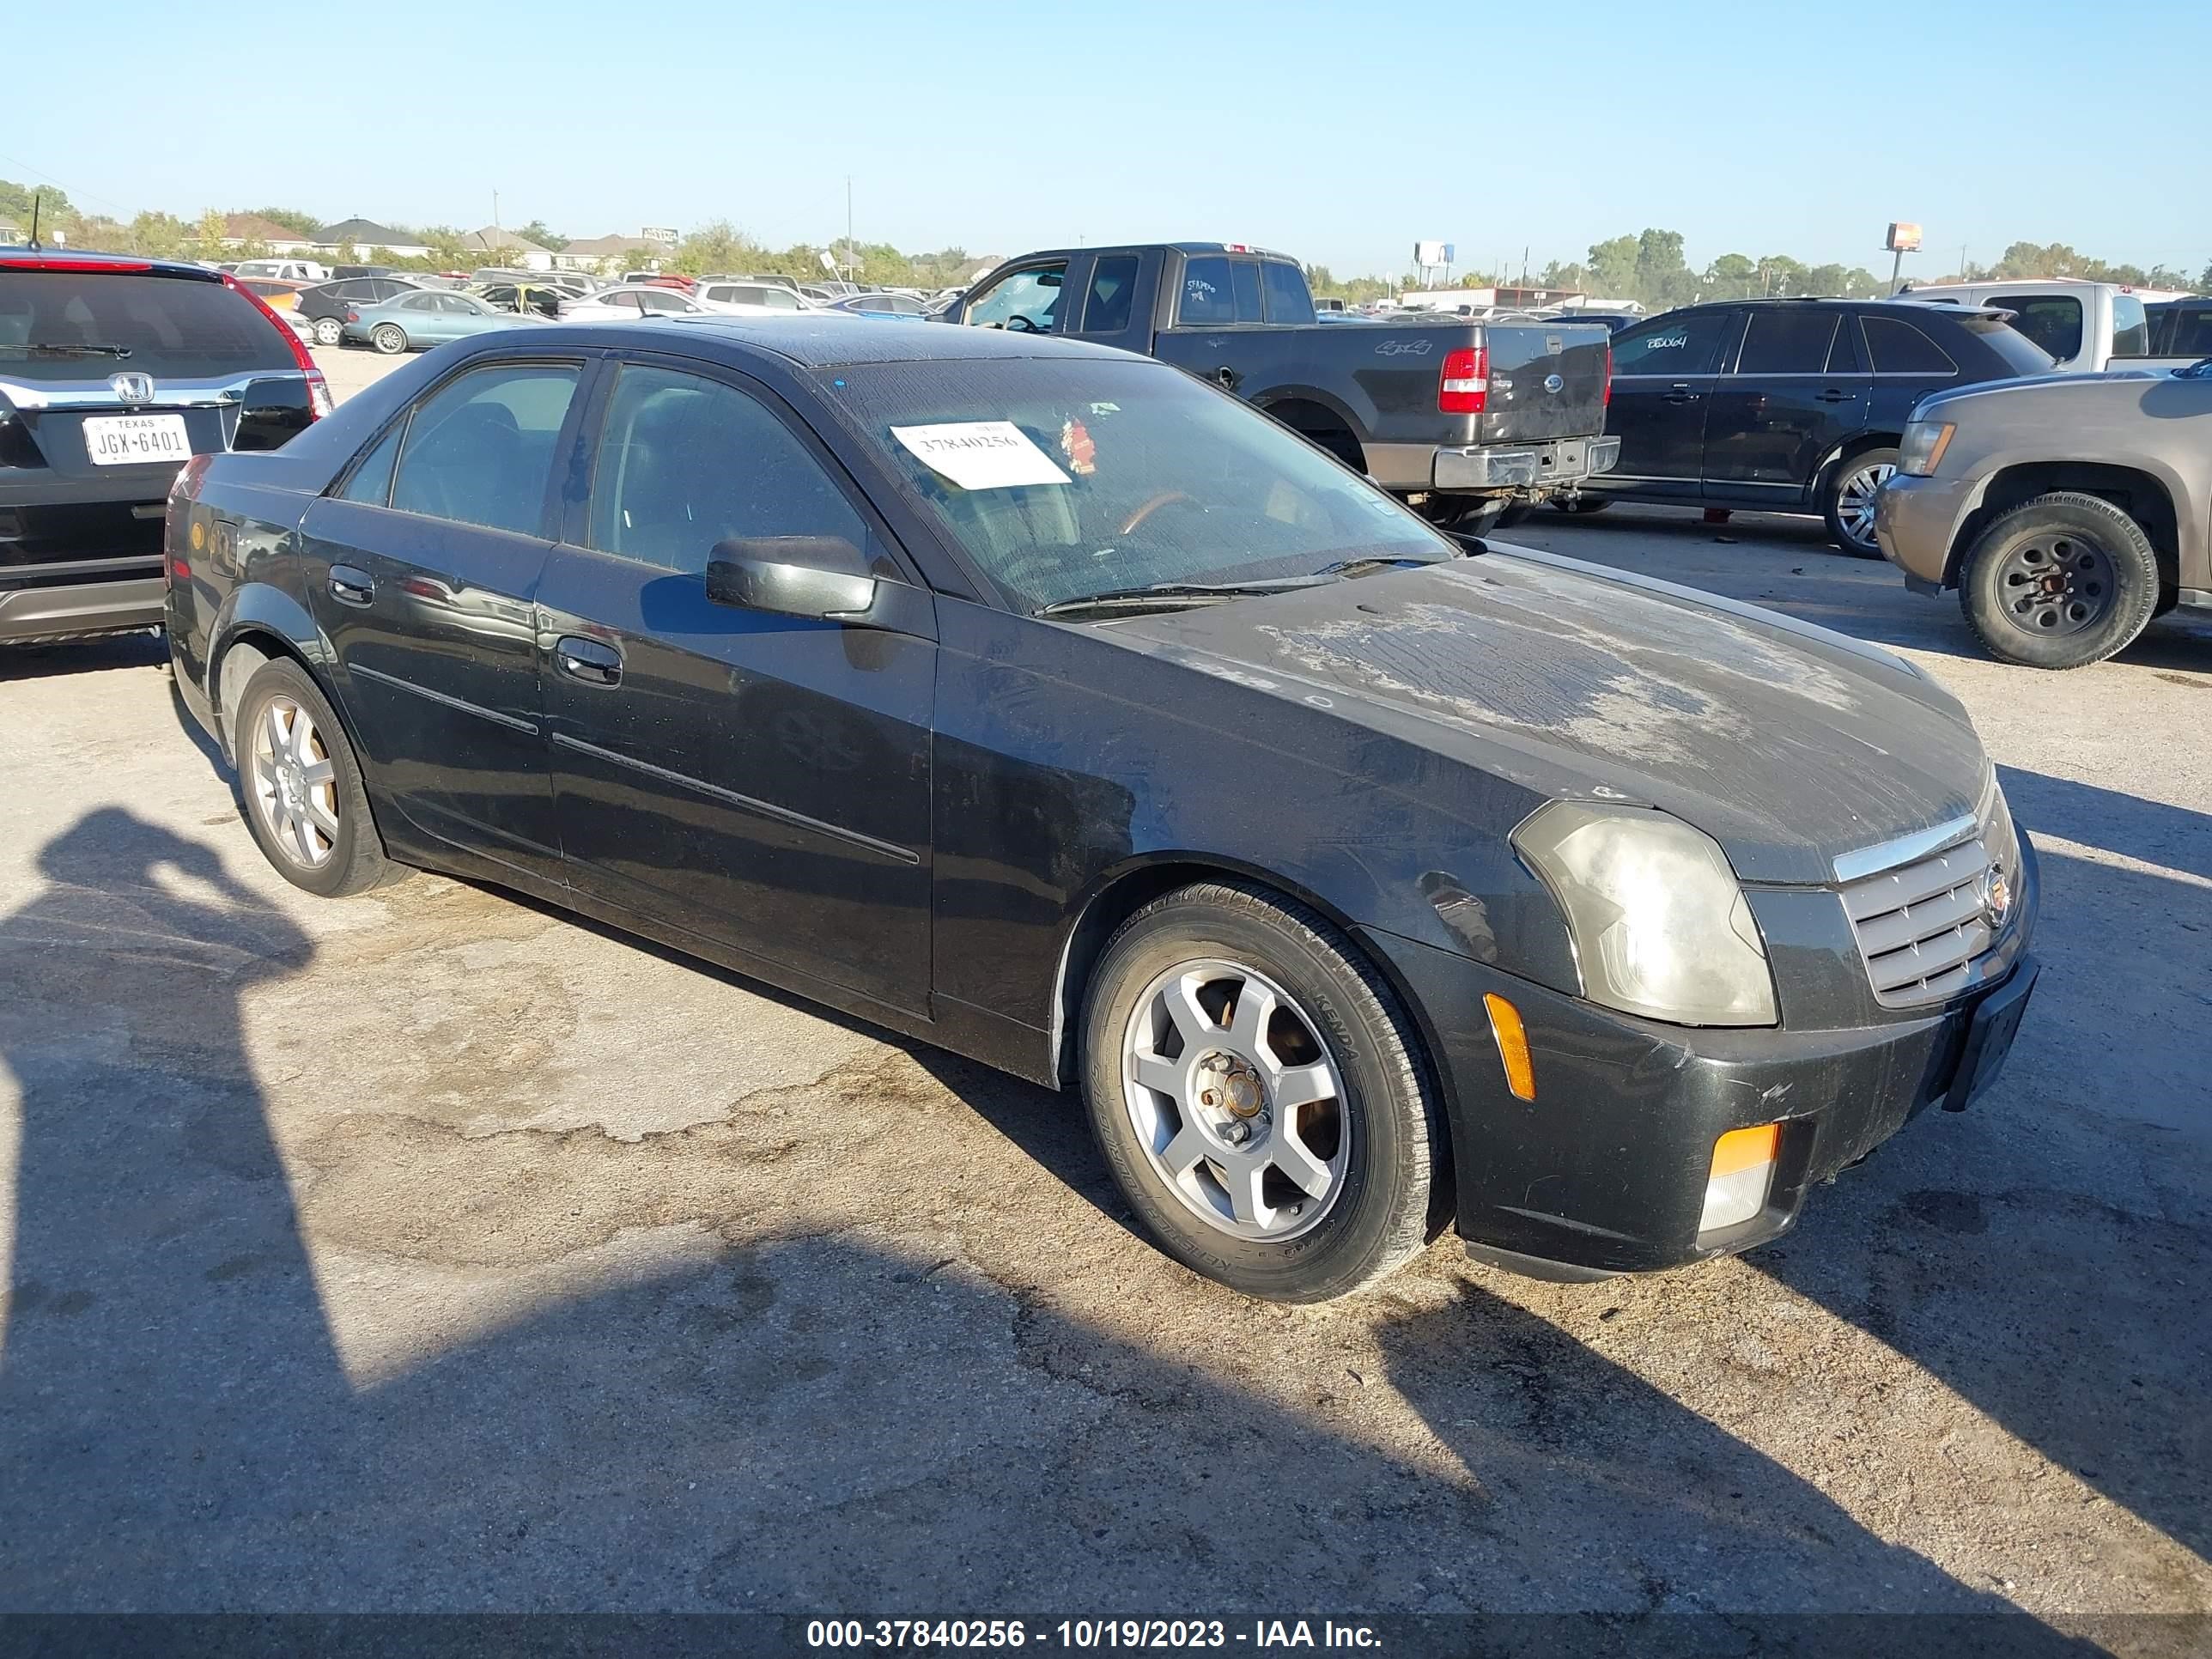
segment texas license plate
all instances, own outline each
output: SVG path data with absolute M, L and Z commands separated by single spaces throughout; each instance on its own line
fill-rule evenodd
M 184 416 L 175 413 L 86 418 L 83 429 L 89 459 L 95 465 L 137 465 L 188 460 L 193 454 Z

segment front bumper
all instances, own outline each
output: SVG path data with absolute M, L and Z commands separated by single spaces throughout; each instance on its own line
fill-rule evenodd
M 1958 532 L 1978 497 L 1978 487 L 1961 478 L 1936 477 L 1911 477 L 1899 472 L 1886 482 L 1876 497 L 1875 532 L 1884 557 L 1899 568 L 1909 589 L 1930 595 L 1954 583 L 1952 560 Z
M 1961 1109 L 1999 1068 L 2039 964 L 2022 953 L 2004 977 L 1925 1014 L 1834 1030 L 1719 1030 L 1668 1026 L 1613 1012 L 1431 946 L 1370 931 L 1368 941 L 1387 957 L 1430 1021 L 1449 1087 L 1458 1230 L 1477 1258 L 1549 1278 L 1579 1278 L 1661 1269 L 1752 1248 L 1791 1227 L 1810 1188 L 1867 1154 L 1931 1103 Z M 1711 1234 L 1699 1231 L 1714 1143 L 1726 1132 L 1779 1121 L 1779 1152 L 1765 1209 L 1749 1221 Z M 1480 1012 L 1486 992 L 1507 997 L 1521 1012 L 1532 1057 L 1536 1098 L 1523 1103 L 1507 1090 L 1497 1045 Z
M 1593 476 L 1611 469 L 1620 459 L 1620 437 L 1561 439 L 1540 444 L 1504 447 L 1475 446 L 1437 449 L 1433 459 L 1432 488 L 1447 492 L 1570 488 L 1586 482 Z

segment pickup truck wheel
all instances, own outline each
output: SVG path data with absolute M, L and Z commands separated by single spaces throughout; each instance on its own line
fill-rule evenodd
M 1383 983 L 1317 912 L 1243 885 L 1222 883 L 1182 888 L 1141 908 L 1117 931 L 1101 959 L 1085 1001 L 1083 1060 L 1085 1101 L 1099 1144 L 1125 1196 L 1158 1246 L 1186 1267 L 1250 1295 L 1284 1302 L 1314 1302 L 1344 1295 L 1388 1274 L 1420 1249 L 1429 1236 L 1432 1154 L 1443 1141 L 1409 1026 Z
M 368 890 L 405 872 L 388 860 L 373 822 L 360 768 L 334 711 L 310 676 L 289 659 L 276 659 L 255 671 L 240 697 L 233 741 L 249 828 L 269 861 L 294 885 L 324 896 L 343 896 Z
M 1968 624 L 1993 657 L 2016 664 L 2059 671 L 2108 659 L 2133 641 L 2148 624 L 2160 600 L 2160 585 L 2156 556 L 2142 526 L 2119 507 L 2098 497 L 2063 490 L 2037 497 L 1998 517 L 1977 538 L 1966 556 L 1960 582 L 1960 604 Z
M 1591 495 L 1587 492 L 1571 496 L 1553 496 L 1550 503 L 1555 509 L 1570 514 L 1583 515 L 1603 511 L 1613 504 L 1610 498 Z
M 1878 558 L 1883 556 L 1874 531 L 1875 498 L 1881 486 L 1895 471 L 1899 453 L 1893 447 L 1874 447 L 1844 457 L 1832 468 L 1822 496 L 1822 511 L 1831 537 L 1844 552 L 1858 557 Z

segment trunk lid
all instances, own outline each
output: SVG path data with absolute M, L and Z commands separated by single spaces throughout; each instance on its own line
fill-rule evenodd
M 1486 324 L 1484 333 L 1488 349 L 1487 404 L 1478 422 L 1478 441 L 1486 444 L 1529 442 L 1598 434 L 1603 428 L 1611 335 L 1601 325 L 1557 323 Z

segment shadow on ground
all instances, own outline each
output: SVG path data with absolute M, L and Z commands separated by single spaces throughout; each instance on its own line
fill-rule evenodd
M 1000 1282 L 884 1224 L 732 1241 L 738 1225 L 659 1225 L 587 1292 L 503 1297 L 490 1317 L 425 1328 L 422 1350 L 368 1376 L 343 1364 L 325 1298 L 430 1295 L 520 1206 L 566 1206 L 554 1136 L 505 1147 L 507 1186 L 439 1193 L 440 1249 L 348 1266 L 309 1248 L 241 1028 L 240 998 L 310 965 L 311 945 L 285 917 L 230 881 L 208 849 L 112 810 L 87 817 L 43 851 L 44 890 L 0 923 L 0 1057 L 21 1097 L 12 1279 L 0 1364 L 0 1462 L 8 1492 L 0 1604 L 9 1609 L 497 1608 L 1237 1611 L 1593 1608 L 1613 1622 L 1692 1608 L 2003 1611 L 2003 1605 L 1869 1533 L 1815 1488 L 1535 1317 L 1468 1285 L 1442 1308 L 1377 1296 L 1360 1313 L 1383 1328 L 1388 1379 L 1328 1373 L 1273 1392 L 1222 1382 L 1214 1366 L 1108 1335 L 1036 1284 Z M 1397 1446 L 1373 1444 L 1341 1411 L 1346 1392 L 1388 1380 L 1426 1425 Z M 1179 1279 L 1237 1353 L 1292 1316 Z M 994 1121 L 1024 1112 L 1038 1093 L 976 1072 L 939 1074 Z M 1091 1185 L 1065 1133 L 1024 1141 L 1073 1185 Z M 2007 1625 L 2008 1650 L 2059 1644 L 2038 1626 Z M 188 1021 L 148 1018 L 182 996 Z M 610 1142 L 602 1161 L 648 1154 Z

